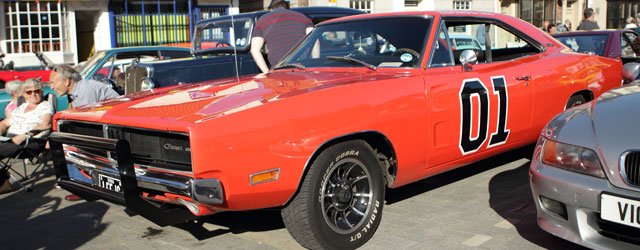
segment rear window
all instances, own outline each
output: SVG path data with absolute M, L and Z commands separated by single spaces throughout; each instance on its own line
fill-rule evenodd
M 556 37 L 556 39 L 575 51 L 580 53 L 593 54 L 604 56 L 604 52 L 606 43 L 608 36 L 603 34 L 601 35 L 588 35 L 572 36 L 568 36 Z

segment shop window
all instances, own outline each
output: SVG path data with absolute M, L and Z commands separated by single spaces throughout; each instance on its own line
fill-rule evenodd
M 374 1 L 372 0 L 350 0 L 350 8 L 351 8 L 363 11 L 369 13 L 373 13 L 374 7 Z
M 67 42 L 67 13 L 65 4 L 59 1 L 20 1 L 18 2 L 5 2 L 4 8 L 5 16 L 6 53 L 23 53 L 53 51 L 68 51 L 69 49 Z
M 470 10 L 471 8 L 471 1 L 469 0 L 465 1 L 453 1 L 453 5 L 452 8 L 458 10 Z

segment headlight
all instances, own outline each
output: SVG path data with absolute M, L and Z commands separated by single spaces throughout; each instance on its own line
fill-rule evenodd
M 606 178 L 597 155 L 592 149 L 585 148 L 553 141 L 545 138 L 542 153 L 542 162 L 548 165 L 563 169 L 602 178 Z
M 153 89 L 155 86 L 153 80 L 147 77 L 145 77 L 141 82 L 141 87 L 140 89 L 141 91 Z

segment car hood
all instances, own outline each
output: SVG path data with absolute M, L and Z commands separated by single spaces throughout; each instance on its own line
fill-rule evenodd
M 640 149 L 640 133 L 637 132 L 640 119 L 637 110 L 640 105 L 640 85 L 632 84 L 606 92 L 599 97 L 593 108 L 593 113 L 592 117 L 594 134 L 601 154 L 606 158 L 611 167 L 618 164 L 621 154 L 628 150 L 635 149 Z
M 103 102 L 85 106 L 62 112 L 56 116 L 58 120 L 77 120 L 130 126 L 161 130 L 180 131 L 188 130 L 193 124 L 251 109 L 255 109 L 273 102 L 280 102 L 295 98 L 301 95 L 354 83 L 365 83 L 369 81 L 390 79 L 407 75 L 405 74 L 380 73 L 356 74 L 352 72 L 282 71 L 242 78 L 238 81 L 234 78 L 151 90 L 132 94 Z

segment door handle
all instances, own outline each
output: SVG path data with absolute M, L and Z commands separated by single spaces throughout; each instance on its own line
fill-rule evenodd
M 529 75 L 524 75 L 520 76 L 516 76 L 515 79 L 521 81 L 527 81 L 531 80 L 531 76 Z

